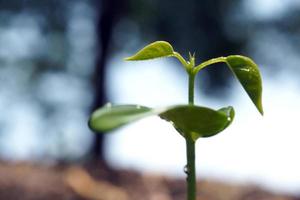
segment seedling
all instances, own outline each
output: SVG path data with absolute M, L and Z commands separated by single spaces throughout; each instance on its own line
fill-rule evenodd
M 171 123 L 178 132 L 183 136 L 186 141 L 186 148 L 187 164 L 185 170 L 187 177 L 187 200 L 196 200 L 195 155 L 195 143 L 198 138 L 208 137 L 213 136 L 222 131 L 232 123 L 235 114 L 233 107 L 229 106 L 216 110 L 209 108 L 194 105 L 194 87 L 195 77 L 199 71 L 208 66 L 217 63 L 225 63 L 239 81 L 262 116 L 263 114 L 262 101 L 262 82 L 260 73 L 258 67 L 250 58 L 239 55 L 232 55 L 225 57 L 220 57 L 209 60 L 195 66 L 195 55 L 189 54 L 189 61 L 185 60 L 179 53 L 175 52 L 173 48 L 168 42 L 162 41 L 158 41 L 148 45 L 139 51 L 134 55 L 125 59 L 128 61 L 138 61 L 166 57 L 174 57 L 178 59 L 187 73 L 189 82 L 188 87 L 188 104 L 184 105 L 178 105 L 161 108 L 153 108 L 137 105 L 114 105 L 108 104 L 92 113 L 89 121 L 89 125 L 91 129 L 97 132 L 107 132 L 120 127 L 126 124 L 151 115 L 157 115 L 161 118 Z

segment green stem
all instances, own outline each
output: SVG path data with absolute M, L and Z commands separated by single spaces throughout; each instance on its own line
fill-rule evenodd
M 196 200 L 196 179 L 195 160 L 195 142 L 191 139 L 187 138 L 186 140 L 187 156 L 187 167 L 186 165 L 187 173 L 187 200 Z
M 189 73 L 189 85 L 188 96 L 188 100 L 189 104 L 194 105 L 194 88 L 195 78 L 195 74 L 191 73 Z
M 196 193 L 197 195 L 196 186 L 196 179 L 195 158 L 195 141 L 189 136 L 185 138 L 186 140 L 186 147 L 187 163 L 186 167 L 187 179 L 187 200 L 196 200 Z M 187 62 L 183 59 L 181 55 L 176 52 L 175 51 L 174 55 L 183 65 L 188 73 L 189 78 L 188 101 L 190 105 L 194 105 L 194 91 L 195 77 L 198 72 L 205 67 L 209 65 L 221 62 L 226 62 L 226 58 L 222 57 L 211 59 L 202 63 L 195 67 L 194 65 L 194 61 L 192 61 L 192 57 L 194 59 L 190 54 L 190 62 Z
M 189 68 L 189 64 L 187 62 L 179 53 L 175 52 L 173 54 L 174 58 L 175 57 L 179 60 L 185 69 Z
M 195 143 L 193 139 L 191 138 L 186 137 L 186 147 L 187 163 L 186 167 L 187 177 L 187 200 L 196 200 L 196 179 L 195 160 Z M 190 105 L 194 105 L 194 90 L 195 74 L 191 72 L 189 74 L 189 89 L 188 100 Z
M 226 57 L 217 57 L 219 58 L 214 58 L 206 61 L 200 64 L 194 68 L 193 67 L 194 73 L 195 74 L 201 70 L 203 68 L 209 65 L 222 62 L 226 62 Z

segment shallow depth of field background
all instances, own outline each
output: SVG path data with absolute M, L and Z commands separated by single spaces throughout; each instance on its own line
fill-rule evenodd
M 252 0 L 230 1 L 212 0 L 198 1 L 194 0 L 169 2 L 128 0 L 100 1 L 87 0 L 65 1 L 12 0 L 0 2 L 0 160 L 32 160 L 40 162 L 70 161 L 74 162 L 91 157 L 95 137 L 88 129 L 87 122 L 95 97 L 95 67 L 103 52 L 101 40 L 108 43 L 105 74 L 105 101 L 115 104 L 130 104 L 135 103 L 152 107 L 187 103 L 187 76 L 178 61 L 172 58 L 162 59 L 145 62 L 124 62 L 123 58 L 130 55 L 145 45 L 156 40 L 165 40 L 171 42 L 176 50 L 186 57 L 189 50 L 196 53 L 196 63 L 215 57 L 233 54 L 242 54 L 253 58 L 261 69 L 263 80 L 263 101 L 265 116 L 261 117 L 244 91 L 225 65 L 220 64 L 211 66 L 199 73 L 196 85 L 196 104 L 216 108 L 231 105 L 235 108 L 236 116 L 232 125 L 222 133 L 212 138 L 200 139 L 197 143 L 197 170 L 199 178 L 203 177 L 239 183 L 255 183 L 274 190 L 296 194 L 300 193 L 300 133 L 299 129 L 300 97 L 300 2 L 296 0 Z M 183 168 L 185 164 L 185 146 L 183 138 L 168 124 L 156 117 L 151 117 L 120 129 L 107 136 L 104 141 L 106 160 L 116 168 L 127 168 L 184 177 Z M 99 25 L 98 20 L 101 16 L 109 20 Z M 104 27 L 110 30 L 98 29 Z

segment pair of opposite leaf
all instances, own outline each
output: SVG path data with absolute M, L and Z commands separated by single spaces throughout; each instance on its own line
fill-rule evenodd
M 151 115 L 157 115 L 170 122 L 183 137 L 191 139 L 195 141 L 200 137 L 207 137 L 212 136 L 220 132 L 230 125 L 234 117 L 234 109 L 231 107 L 222 108 L 218 110 L 187 104 L 154 109 L 137 105 L 115 105 L 107 104 L 107 105 L 93 112 L 90 118 L 89 123 L 90 128 L 97 132 L 107 132 L 117 128 L 126 124 Z M 262 101 L 261 103 L 262 91 L 262 82 L 258 67 L 250 58 L 238 55 L 233 55 L 225 57 L 221 57 L 209 60 L 199 65 L 195 66 L 194 61 L 195 60 L 194 56 L 190 55 L 190 61 L 186 61 L 180 54 L 174 51 L 172 46 L 168 42 L 162 41 L 158 41 L 148 45 L 139 51 L 134 55 L 125 59 L 128 61 L 137 61 L 146 60 L 164 57 L 174 57 L 179 60 L 186 70 L 189 76 L 195 76 L 200 70 L 209 65 L 220 62 L 226 63 L 227 65 L 241 84 L 260 113 L 263 114 Z

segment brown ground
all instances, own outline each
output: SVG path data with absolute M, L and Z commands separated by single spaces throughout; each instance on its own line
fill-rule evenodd
M 49 166 L 25 163 L 8 163 L 0 162 L 0 200 L 82 200 L 86 199 L 95 200 L 185 200 L 185 180 L 170 178 L 163 176 L 145 174 L 141 174 L 133 171 L 128 171 L 124 170 L 120 171 L 108 169 L 99 164 L 88 165 L 84 167 L 80 166 L 67 165 L 61 166 Z M 212 181 L 201 181 L 197 184 L 198 188 L 198 199 L 205 200 L 300 200 L 300 198 L 272 193 L 254 186 L 241 186 Z

